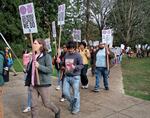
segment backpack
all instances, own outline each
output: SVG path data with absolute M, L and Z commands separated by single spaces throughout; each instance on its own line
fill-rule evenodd
M 13 61 L 11 52 L 7 52 L 9 53 L 5 53 L 5 57 L 6 65 L 5 66 L 9 68 L 13 65 Z
M 4 59 L 3 63 L 3 67 L 5 64 L 5 59 L 4 52 L 3 54 L 0 50 L 0 55 L 2 55 Z

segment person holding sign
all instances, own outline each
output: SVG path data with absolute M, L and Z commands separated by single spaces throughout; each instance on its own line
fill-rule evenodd
M 51 86 L 51 82 L 50 78 L 51 78 L 52 67 L 50 67 L 51 63 L 50 61 L 50 57 L 48 53 L 45 51 L 47 50 L 46 47 L 44 40 L 38 39 L 36 39 L 33 43 L 33 49 L 35 52 L 35 54 L 36 60 L 33 62 L 35 66 L 38 70 L 39 76 L 40 84 L 37 84 L 37 78 L 36 74 L 34 80 L 35 84 L 34 87 L 31 83 L 32 64 L 29 64 L 29 68 L 27 70 L 27 79 L 28 77 L 30 81 L 31 97 L 31 112 L 32 118 L 38 118 L 38 97 L 41 96 L 44 106 L 55 113 L 55 118 L 60 118 L 60 110 L 53 102 L 49 102 L 49 87 Z
M 99 44 L 99 48 L 96 52 L 96 53 L 95 57 L 96 55 L 95 66 L 96 66 L 95 71 L 95 76 L 96 80 L 95 81 L 95 86 L 93 92 L 99 92 L 100 90 L 100 79 L 103 77 L 104 84 L 105 90 L 109 90 L 108 79 L 109 71 L 109 67 L 108 66 L 110 65 L 106 62 L 108 62 L 107 60 L 108 56 L 106 56 L 110 54 L 108 48 L 105 43 L 101 43 Z

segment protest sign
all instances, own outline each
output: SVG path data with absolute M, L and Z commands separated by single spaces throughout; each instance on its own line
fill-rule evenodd
M 62 28 L 61 26 L 65 24 L 65 4 L 61 4 L 63 5 L 58 6 L 58 25 L 60 25 L 59 39 L 58 45 L 58 49 L 60 49 L 61 38 Z M 58 51 L 58 55 L 61 55 L 59 53 Z
M 50 38 L 46 38 L 45 41 L 46 48 L 47 48 L 49 53 L 50 52 L 52 51 L 51 47 L 50 43 L 51 44 L 50 42 Z
M 37 68 L 36 68 L 34 63 L 33 62 L 36 61 L 35 56 L 35 51 L 33 49 L 33 40 L 32 33 L 37 33 L 37 27 L 35 15 L 33 3 L 27 3 L 29 4 L 20 5 L 19 7 L 19 11 L 21 19 L 22 26 L 24 34 L 30 34 L 30 38 L 32 47 L 32 61 L 33 59 L 32 63 L 32 73 L 31 82 L 34 87 L 35 83 L 35 72 L 36 74 L 37 82 L 38 86 L 40 83 L 39 76 Z
M 52 24 L 52 29 L 53 37 L 56 38 L 56 28 L 55 21 L 53 21 Z
M 73 38 L 75 42 L 81 42 L 81 30 L 79 30 L 73 29 Z
M 65 4 L 63 4 L 59 6 L 58 9 L 58 25 L 64 25 L 65 23 Z
M 108 47 L 112 47 L 113 46 L 113 42 L 112 29 L 108 29 L 106 30 L 102 30 L 102 42 L 107 44 L 108 45 L 110 46 Z
M 99 41 L 94 41 L 93 44 L 94 48 L 95 47 L 99 45 Z
M 39 32 L 37 31 L 37 27 L 35 15 L 33 3 L 27 3 L 29 4 L 20 5 L 19 7 L 19 11 L 21 19 L 22 26 L 24 34 L 35 33 Z
M 125 45 L 123 44 L 121 44 L 121 49 L 125 49 Z

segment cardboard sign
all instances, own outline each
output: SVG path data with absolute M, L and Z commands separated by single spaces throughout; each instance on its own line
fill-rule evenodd
M 93 46 L 93 44 L 92 40 L 89 40 L 89 45 L 92 46 Z
M 123 44 L 121 44 L 121 49 L 125 49 L 125 45 Z
M 113 42 L 112 29 L 108 29 L 106 30 L 102 30 L 102 42 L 107 44 L 108 46 L 109 44 L 110 49 L 113 45 Z
M 21 17 L 22 26 L 24 34 L 35 33 L 39 32 L 37 31 L 37 27 L 35 15 L 33 3 L 27 3 L 29 4 L 20 5 L 19 8 L 20 17 Z
M 95 47 L 99 45 L 99 41 L 94 41 L 93 43 L 93 47 L 94 45 Z
M 58 25 L 64 25 L 65 23 L 65 4 L 63 4 L 59 6 L 58 9 Z
M 73 38 L 75 42 L 81 42 L 81 30 L 75 30 L 74 28 L 73 33 Z
M 53 37 L 56 38 L 56 28 L 55 21 L 53 21 L 52 24 L 52 29 Z
M 50 38 L 46 38 L 48 39 L 45 39 L 46 49 L 47 47 L 49 53 L 50 52 L 52 51 L 50 43 Z

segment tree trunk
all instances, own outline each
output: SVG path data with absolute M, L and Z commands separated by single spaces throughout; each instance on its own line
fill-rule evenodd
M 89 12 L 90 6 L 89 7 L 90 3 L 89 5 L 90 1 L 88 0 L 87 0 L 86 5 L 86 9 L 87 7 L 86 12 L 86 40 L 90 40 L 88 39 L 89 37 L 88 38 L 88 33 L 89 21 L 90 16 Z

